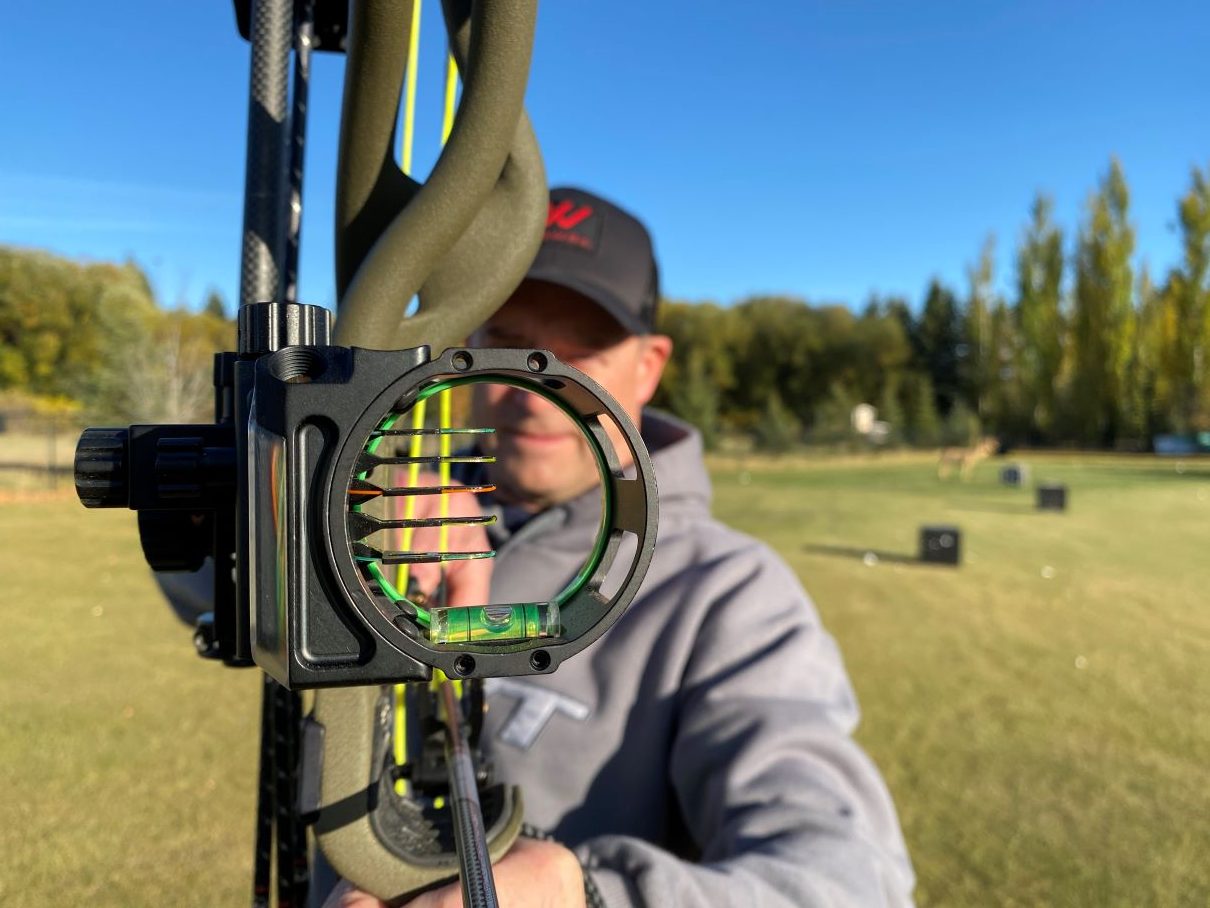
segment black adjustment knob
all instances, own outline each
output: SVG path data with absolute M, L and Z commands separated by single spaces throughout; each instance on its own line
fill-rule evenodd
M 323 307 L 309 304 L 267 302 L 241 305 L 238 324 L 239 351 L 240 357 L 255 357 L 293 346 L 326 346 L 330 343 L 331 323 L 331 312 Z
M 217 445 L 202 435 L 165 435 L 157 439 L 155 444 L 154 471 L 157 498 L 167 507 L 214 507 L 217 498 L 225 501 L 234 499 L 236 484 L 236 469 L 234 445 Z
M 88 508 L 125 507 L 129 505 L 128 465 L 129 461 L 129 431 L 124 428 L 88 428 L 83 432 L 77 445 L 74 463 L 75 488 L 82 503 Z
M 203 491 L 202 476 L 203 440 L 198 437 L 164 437 L 156 443 L 155 474 L 158 496 L 165 501 L 200 499 Z

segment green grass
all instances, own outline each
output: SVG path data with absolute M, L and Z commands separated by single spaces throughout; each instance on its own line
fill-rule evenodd
M 938 483 L 930 459 L 811 465 L 720 466 L 716 473 L 717 512 L 778 547 L 799 573 L 844 651 L 865 715 L 860 737 L 881 767 L 895 796 L 919 878 L 918 898 L 921 905 L 1210 905 L 1210 788 L 1205 783 L 1210 757 L 1210 609 L 1206 608 L 1210 579 L 1205 554 L 1210 507 L 1210 471 L 1150 459 L 1029 458 L 1035 478 L 1067 482 L 1071 491 L 1070 512 L 1052 515 L 1031 510 L 1032 492 L 999 487 L 996 462 L 982 465 L 970 483 Z M 912 555 L 919 524 L 955 523 L 963 530 L 966 563 L 958 569 L 881 561 L 869 567 L 859 555 L 865 549 Z M 813 547 L 853 548 L 853 556 Z
M 133 514 L 127 511 L 86 512 L 76 501 L 0 506 L 0 577 L 3 654 L 0 658 L 0 855 L 0 905 L 13 906 L 231 905 L 249 903 L 257 748 L 259 683 L 256 673 L 229 671 L 195 656 L 189 634 L 164 605 L 139 554 Z
M 716 511 L 725 519 L 770 541 L 798 571 L 843 650 L 865 712 L 860 738 L 882 768 L 896 799 L 918 874 L 921 906 L 1210 905 L 1210 717 L 1210 609 L 1205 527 L 1210 516 L 1210 467 L 1139 458 L 1029 457 L 1034 478 L 1067 482 L 1072 506 L 1066 514 L 1036 514 L 1029 491 L 998 487 L 995 462 L 983 463 L 970 483 L 936 481 L 932 461 L 917 455 L 870 459 L 716 462 Z M 138 553 L 133 516 L 127 512 L 86 512 L 72 501 L 0 505 L 0 611 L 5 649 L 0 667 L 0 905 L 245 905 L 249 898 L 260 684 L 254 672 L 225 670 L 194 657 L 188 633 L 164 607 Z M 919 524 L 956 523 L 962 527 L 966 561 L 959 570 L 882 560 L 868 567 L 862 553 L 914 555 Z

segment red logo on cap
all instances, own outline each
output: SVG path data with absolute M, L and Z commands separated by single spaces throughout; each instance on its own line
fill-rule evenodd
M 552 202 L 549 207 L 546 225 L 548 229 L 553 226 L 565 230 L 571 230 L 593 214 L 593 207 L 585 205 L 576 208 L 575 203 L 569 200 L 563 200 L 556 203 Z

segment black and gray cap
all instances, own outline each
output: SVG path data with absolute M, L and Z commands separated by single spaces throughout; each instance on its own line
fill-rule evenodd
M 635 217 L 609 201 L 579 188 L 561 187 L 551 189 L 547 224 L 542 243 L 525 279 L 539 280 L 568 288 L 587 297 L 609 313 L 624 327 L 636 335 L 654 332 L 659 289 L 658 269 L 650 236 L 644 225 Z

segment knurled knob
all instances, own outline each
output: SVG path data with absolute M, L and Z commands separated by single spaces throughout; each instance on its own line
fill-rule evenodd
M 88 428 L 82 433 L 76 448 L 74 464 L 75 489 L 82 503 L 88 508 L 125 507 L 129 505 L 128 467 L 129 453 L 129 434 L 127 428 Z
M 259 356 L 292 346 L 327 346 L 330 342 L 332 312 L 323 307 L 309 304 L 264 302 L 241 305 L 238 316 L 238 342 L 240 357 Z

